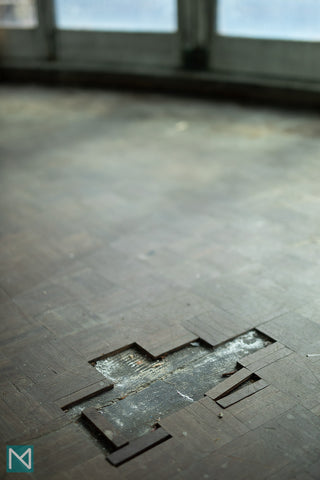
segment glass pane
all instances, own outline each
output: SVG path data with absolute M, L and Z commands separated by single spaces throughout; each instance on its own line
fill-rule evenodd
M 36 26 L 37 22 L 37 16 L 36 11 L 35 0 L 0 0 L 0 27 L 24 28 L 28 28 Z
M 176 0 L 94 0 L 90 1 L 86 0 L 56 0 L 56 23 L 59 28 L 68 29 L 77 29 L 114 31 L 157 32 L 171 32 L 176 31 L 177 25 Z
M 223 35 L 254 38 L 277 39 L 315 41 L 320 41 L 320 0 L 218 0 L 218 17 L 217 27 L 218 33 Z

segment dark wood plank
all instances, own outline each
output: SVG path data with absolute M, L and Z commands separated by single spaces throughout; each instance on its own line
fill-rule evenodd
M 316 461 L 319 454 L 319 443 L 316 439 L 319 431 L 318 422 L 313 426 L 308 427 L 312 421 L 312 414 L 309 416 L 295 408 L 291 408 L 290 410 L 281 415 L 270 420 L 259 427 L 224 445 L 207 456 L 200 458 L 173 479 L 186 480 L 197 478 L 214 478 L 218 480 L 227 480 L 235 478 L 241 480 L 261 478 L 266 479 L 270 477 L 276 479 L 282 479 L 281 472 L 291 465 L 292 478 L 296 478 L 295 473 L 301 472 L 302 463 L 307 465 Z M 296 428 L 301 428 L 297 440 L 294 433 Z M 305 420 L 305 428 L 301 426 Z
M 180 441 L 187 450 L 193 451 L 196 456 L 202 455 L 207 455 L 215 449 L 216 437 L 212 436 L 212 431 L 208 432 L 208 429 L 204 428 L 199 422 L 197 418 L 185 409 L 183 409 L 168 417 L 161 420 L 160 424 L 176 439 Z
M 103 380 L 96 383 L 89 385 L 86 387 L 76 391 L 72 393 L 57 400 L 56 403 L 61 409 L 66 409 L 82 401 L 99 394 L 105 391 L 107 391 L 113 388 L 113 384 L 107 380 Z
M 37 345 L 41 345 L 42 342 L 46 342 L 50 335 L 45 327 L 37 325 L 31 325 L 18 331 L 14 331 L 14 325 L 12 329 L 9 327 L 6 333 L 9 333 L 11 337 L 7 342 L 5 339 L 6 335 L 4 335 L 4 340 L 1 344 L 1 355 L 11 359 L 12 361 L 17 362 L 19 357 L 23 356 L 24 349 L 29 350 L 31 346 L 36 350 Z M 10 316 L 7 317 L 10 319 Z
M 182 471 L 196 461 L 198 457 L 197 452 L 187 448 L 179 439 L 171 438 L 169 442 L 164 442 L 136 457 L 118 467 L 117 470 L 127 478 L 146 480 L 156 476 L 157 480 L 166 480 L 173 477 L 178 471 Z
M 271 386 L 268 386 L 251 396 L 247 397 L 241 401 L 230 406 L 226 411 L 230 413 L 250 429 L 255 429 L 270 420 L 277 417 L 296 405 L 296 400 Z
M 131 459 L 140 454 L 164 441 L 169 439 L 171 436 L 164 429 L 160 427 L 154 431 L 141 437 L 109 455 L 108 455 L 107 459 L 112 465 L 117 466 Z
M 248 367 L 249 365 L 258 361 L 265 357 L 270 355 L 272 353 L 284 348 L 284 345 L 279 342 L 275 342 L 269 345 L 268 345 L 264 348 L 260 349 L 253 353 L 241 358 L 239 361 L 239 364 L 244 367 Z
M 88 407 L 82 411 L 82 416 L 92 423 L 95 428 L 106 437 L 111 444 L 116 448 L 120 448 L 127 444 L 128 444 L 128 440 L 120 433 L 116 430 L 112 424 L 96 409 L 93 407 Z
M 271 336 L 296 352 L 300 352 L 304 354 L 313 353 L 320 353 L 319 348 L 320 326 L 317 322 L 317 316 L 313 322 L 313 320 L 305 317 L 297 312 L 294 312 L 274 319 L 266 323 L 259 327 L 263 333 Z
M 55 408 L 46 401 L 41 403 L 23 388 L 20 382 L 20 388 L 8 382 L 6 384 L 0 383 L 0 389 L 3 401 L 11 411 L 14 414 L 24 423 L 24 429 L 41 428 L 41 426 L 56 417 L 62 415 L 62 412 L 56 406 Z M 16 433 L 18 435 L 18 428 Z
M 237 437 L 242 435 L 248 431 L 248 428 L 227 412 L 221 419 L 219 415 L 223 410 L 213 400 L 207 397 L 204 403 L 201 401 L 192 403 L 187 407 L 174 413 L 166 418 L 161 419 L 160 423 L 173 437 L 181 442 L 184 448 L 192 451 L 198 456 L 208 455 L 213 451 Z
M 205 451 L 209 453 L 220 448 L 234 439 L 243 435 L 248 432 L 249 428 L 240 421 L 228 410 L 222 411 L 221 407 L 208 397 L 205 397 L 199 401 L 192 404 L 184 409 L 192 416 L 194 421 L 198 424 L 201 430 L 197 429 L 190 429 L 192 422 L 182 423 L 181 426 L 187 433 L 187 437 L 182 435 L 181 440 L 183 446 L 190 445 L 190 450 L 197 451 L 200 456 Z M 193 447 L 193 436 L 198 436 L 203 448 Z M 207 441 L 206 434 L 210 440 L 211 441 Z M 202 444 L 206 441 L 206 445 Z M 221 415 L 223 411 L 223 416 Z
M 57 424 L 59 430 L 53 430 L 45 435 L 33 439 L 31 443 L 33 444 L 35 453 L 34 458 L 34 472 L 38 478 L 49 478 L 54 475 L 67 471 L 76 465 L 87 461 L 101 453 L 99 446 L 92 440 L 79 424 L 75 423 L 71 423 L 61 428 L 61 425 Z
M 244 271 L 235 276 L 226 275 L 217 282 L 214 278 L 200 282 L 195 287 L 196 293 L 211 301 L 217 307 L 228 314 L 232 315 L 235 320 L 234 327 L 239 326 L 239 319 L 241 319 L 241 324 L 248 327 L 241 332 L 238 330 L 234 335 L 238 335 L 247 329 L 249 329 L 278 315 L 288 312 L 289 308 L 277 294 L 280 289 L 270 278 L 269 285 L 265 286 L 262 281 L 262 275 L 255 272 L 248 271 Z M 272 295 L 272 302 L 270 302 L 270 295 Z
M 0 305 L 0 358 L 12 361 L 17 352 L 23 352 L 24 348 L 30 344 L 30 342 L 39 340 L 40 342 L 48 337 L 48 331 L 44 328 L 34 324 L 27 315 L 24 314 L 17 305 L 10 301 Z
M 73 297 L 79 300 L 85 295 L 87 301 L 98 299 L 104 295 L 113 288 L 114 284 L 98 273 L 97 273 L 95 269 L 89 268 L 83 268 L 69 274 L 60 276 L 56 279 L 57 283 L 68 292 L 70 292 Z
M 39 343 L 35 335 L 35 339 L 29 338 L 29 345 L 25 345 L 22 352 L 19 348 L 12 356 L 18 365 L 23 365 L 23 370 L 26 376 L 36 383 L 43 381 L 50 381 L 54 385 L 56 377 L 68 371 L 67 370 L 88 372 L 88 366 L 82 355 L 71 348 L 62 340 L 58 340 L 54 338 L 44 339 Z
M 50 480 L 80 480 L 97 479 L 116 480 L 120 480 L 124 478 L 119 471 L 107 462 L 103 454 L 96 455 L 97 456 L 83 462 L 83 461 L 64 471 L 50 477 Z
M 125 331 L 121 337 L 117 334 L 117 327 L 121 321 L 121 317 L 117 316 L 114 319 L 114 324 L 107 322 L 102 322 L 104 324 L 94 325 L 89 329 L 81 329 L 68 335 L 64 339 L 65 343 L 71 346 L 73 350 L 80 352 L 85 357 L 88 362 L 95 358 L 99 358 L 107 354 L 117 350 L 125 346 L 133 343 L 133 339 L 128 339 L 127 335 L 129 332 Z
M 288 445 L 293 443 L 296 456 L 298 449 L 291 432 L 288 432 L 284 425 L 273 423 L 269 423 L 266 428 L 262 426 L 242 436 L 240 440 L 237 438 L 212 453 L 204 458 L 200 458 L 173 480 L 191 480 L 195 478 L 214 478 L 218 480 L 229 480 L 235 478 L 240 480 L 253 479 L 267 479 L 273 475 L 277 478 L 282 478 L 279 472 L 292 462 L 292 456 L 284 454 L 288 451 Z M 300 452 L 300 459 L 304 453 Z
M 257 372 L 262 368 L 274 362 L 291 354 L 292 352 L 293 351 L 285 347 L 283 347 L 272 352 L 268 352 L 269 354 L 256 359 L 257 360 L 253 361 L 248 365 L 245 367 L 247 368 L 253 372 Z M 242 364 L 242 359 L 238 362 L 241 366 Z
M 252 372 L 251 372 L 245 368 L 242 368 L 222 382 L 217 385 L 204 394 L 214 400 L 217 400 L 222 397 L 226 395 L 247 380 L 252 376 Z
M 253 323 L 242 317 L 240 323 L 238 317 L 217 307 L 216 305 L 213 305 L 209 311 L 202 313 L 191 319 L 184 321 L 184 325 L 191 331 L 195 333 L 209 344 L 213 346 L 216 346 L 229 340 L 243 333 L 253 327 Z
M 194 403 L 202 406 L 207 409 L 206 415 L 202 409 L 201 414 L 201 422 L 204 423 L 204 422 L 212 426 L 215 431 L 220 431 L 222 436 L 225 433 L 230 435 L 232 439 L 247 433 L 248 429 L 246 425 L 233 415 L 229 408 L 227 411 L 222 412 L 218 404 L 209 397 L 205 397 Z M 223 418 L 219 415 L 223 412 Z M 192 406 L 186 408 L 192 409 Z
M 30 290 L 14 297 L 15 302 L 28 316 L 34 317 L 54 308 L 63 306 L 75 300 L 74 296 L 65 288 L 62 285 L 53 283 L 51 280 L 47 282 L 43 282 Z
M 145 350 L 151 355 L 153 359 L 157 359 L 163 355 L 170 353 L 177 350 L 194 341 L 198 340 L 198 337 L 183 327 L 179 325 L 163 329 L 157 329 L 157 332 L 150 335 L 142 335 L 138 342 L 141 347 Z
M 58 415 L 52 420 L 48 422 L 42 422 L 41 426 L 36 427 L 24 430 L 23 434 L 15 436 L 12 440 L 12 443 L 17 445 L 22 444 L 26 444 L 34 439 L 36 439 L 47 435 L 55 431 L 57 431 L 74 422 L 74 420 L 69 417 L 62 412 L 59 417 Z
M 214 478 L 221 480 L 228 480 L 233 477 L 240 480 L 260 478 L 265 479 L 270 477 L 282 479 L 281 472 L 291 466 L 291 478 L 296 478 L 295 473 L 301 472 L 301 468 L 304 464 L 303 470 L 307 471 L 307 466 L 318 461 L 319 457 L 319 419 L 301 407 L 293 407 L 288 411 L 274 418 L 242 436 L 240 442 L 237 438 L 206 457 L 200 459 L 184 471 L 177 478 L 183 479 L 202 478 L 210 478 L 214 472 Z
M 0 401 L 0 409 L 1 413 L 0 418 L 0 440 L 4 443 L 14 437 L 20 434 L 25 430 L 25 426 L 23 422 L 11 409 L 1 398 Z
M 221 407 L 226 408 L 246 398 L 267 387 L 269 385 L 263 380 L 258 380 L 258 381 L 251 383 L 248 385 L 244 386 L 240 389 L 224 397 L 216 401 Z
M 279 390 L 291 396 L 300 402 L 319 391 L 320 373 L 319 368 L 319 364 L 308 361 L 308 358 L 292 352 L 291 354 L 272 363 L 258 370 L 259 376 L 275 387 Z

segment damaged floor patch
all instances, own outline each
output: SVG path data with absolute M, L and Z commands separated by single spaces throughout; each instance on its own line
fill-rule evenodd
M 204 393 L 223 380 L 222 375 L 235 370 L 239 359 L 270 344 L 271 340 L 256 331 L 252 330 L 216 348 L 209 347 L 201 342 L 195 342 L 155 362 L 146 355 L 135 348 L 131 348 L 109 357 L 95 362 L 95 368 L 107 378 L 114 383 L 114 388 L 71 408 L 68 415 L 75 416 L 80 415 L 84 408 L 93 407 L 99 410 L 113 426 L 117 430 L 129 440 L 135 439 L 151 431 L 153 427 L 161 418 L 170 414 L 203 397 Z

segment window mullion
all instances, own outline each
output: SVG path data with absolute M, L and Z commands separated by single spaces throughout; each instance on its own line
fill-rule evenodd
M 54 0 L 36 0 L 37 5 L 39 28 L 38 26 L 40 40 L 43 44 L 43 54 L 46 60 L 54 60 L 56 57 L 55 34 L 56 29 L 55 26 Z

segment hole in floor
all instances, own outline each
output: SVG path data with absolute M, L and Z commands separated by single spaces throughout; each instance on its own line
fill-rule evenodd
M 97 370 L 114 383 L 114 388 L 82 402 L 70 408 L 67 413 L 73 418 L 79 416 L 85 408 L 93 407 L 98 410 L 115 430 L 120 432 L 129 442 L 153 430 L 154 426 L 161 418 L 170 414 L 203 397 L 206 392 L 223 380 L 225 376 L 237 369 L 237 361 L 241 358 L 271 344 L 273 341 L 256 330 L 252 330 L 215 348 L 209 346 L 200 340 L 192 343 L 183 348 L 155 361 L 135 347 L 129 348 L 111 356 L 96 361 L 94 365 Z M 80 420 L 83 424 L 87 425 L 86 421 Z

